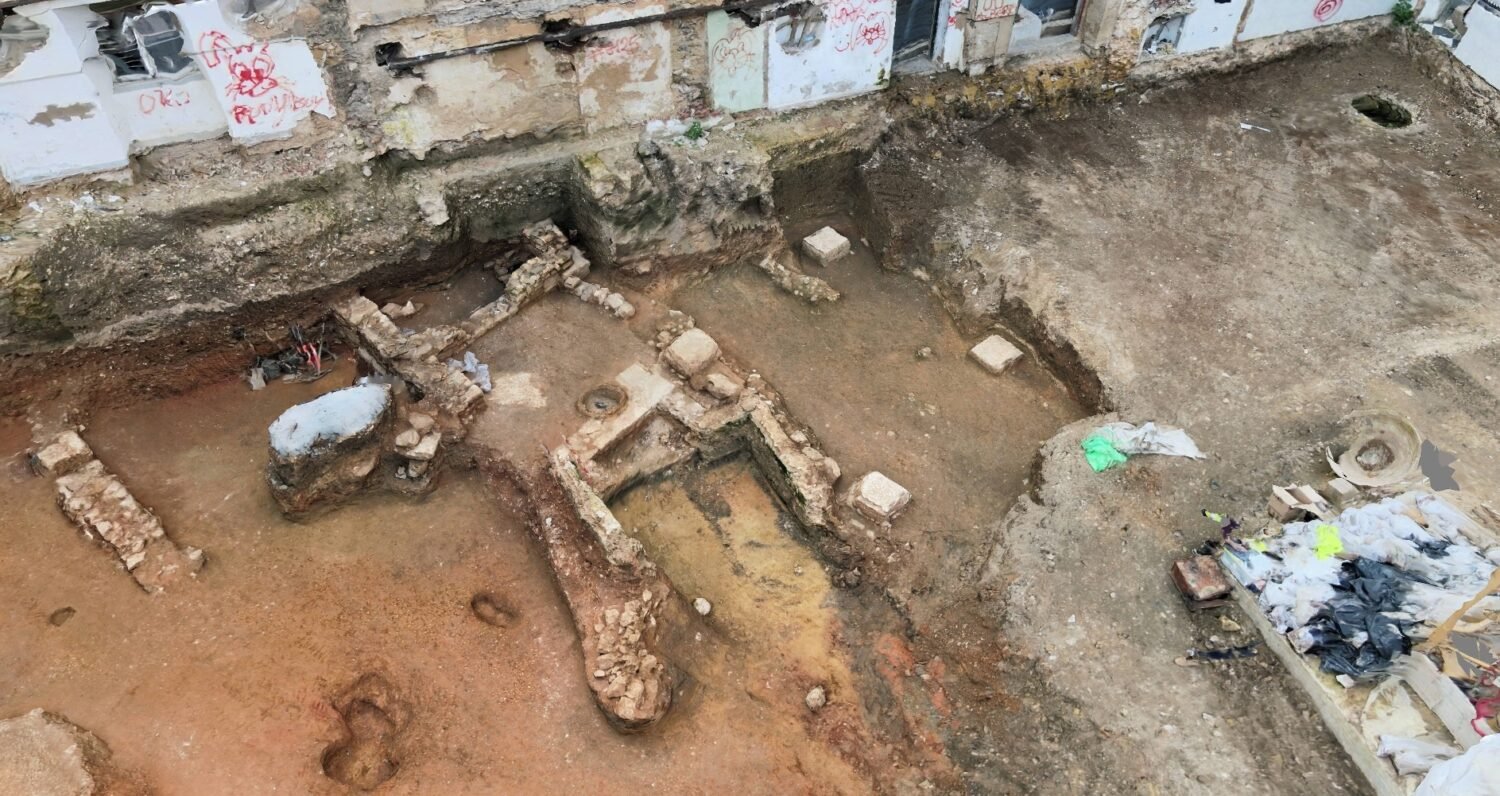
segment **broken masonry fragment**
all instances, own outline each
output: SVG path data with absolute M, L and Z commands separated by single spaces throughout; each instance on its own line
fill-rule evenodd
M 875 522 L 888 522 L 895 518 L 909 503 L 912 496 L 908 490 L 878 471 L 872 471 L 859 479 L 851 488 L 850 503 L 862 514 Z

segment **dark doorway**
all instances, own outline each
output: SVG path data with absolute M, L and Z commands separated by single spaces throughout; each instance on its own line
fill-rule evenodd
M 898 59 L 912 55 L 927 55 L 930 51 L 936 29 L 938 0 L 897 0 L 896 11 L 896 27 L 894 39 L 894 57 Z

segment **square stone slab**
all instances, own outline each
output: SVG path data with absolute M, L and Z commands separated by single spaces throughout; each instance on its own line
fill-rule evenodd
M 1020 350 L 1000 335 L 992 335 L 970 349 L 970 356 L 989 372 L 996 375 L 1003 373 L 1007 368 L 1023 356 Z
M 849 254 L 852 249 L 849 240 L 830 227 L 825 227 L 803 239 L 802 244 L 804 251 L 818 263 L 825 266 Z
M 867 517 L 878 522 L 888 522 L 903 510 L 911 500 L 911 492 L 878 471 L 872 471 L 859 479 L 851 489 L 851 501 L 854 507 Z
M 692 377 L 706 369 L 716 361 L 719 355 L 719 347 L 710 335 L 695 327 L 684 332 L 664 351 L 665 361 L 685 377 Z

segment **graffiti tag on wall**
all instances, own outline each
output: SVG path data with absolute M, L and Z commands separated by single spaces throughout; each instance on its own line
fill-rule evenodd
M 1324 23 L 1336 15 L 1341 8 L 1343 0 L 1317 0 L 1313 10 L 1313 17 L 1320 23 Z
M 281 126 L 291 115 L 315 109 L 327 103 L 326 95 L 305 96 L 295 92 L 292 77 L 279 73 L 268 42 L 253 42 L 237 45 L 222 31 L 210 30 L 201 35 L 198 43 L 204 66 L 209 70 L 219 72 L 227 79 L 225 94 L 230 104 L 230 115 L 235 124 Z
M 971 16 L 976 21 L 986 21 L 1011 17 L 1017 13 L 1018 3 L 1007 0 L 976 0 Z
M 727 73 L 732 73 L 754 68 L 757 61 L 755 29 L 747 27 L 740 27 L 733 30 L 724 38 L 715 43 L 710 53 L 710 59 L 713 66 Z
M 158 87 L 140 94 L 137 98 L 138 107 L 143 115 L 151 115 L 159 109 L 168 109 L 185 107 L 191 103 L 191 94 L 185 90 L 168 87 Z
M 890 44 L 893 21 L 888 4 L 879 0 L 837 0 L 828 6 L 828 30 L 836 51 L 842 53 L 863 49 L 877 50 Z
M 589 57 L 599 63 L 629 63 L 644 50 L 644 43 L 640 34 L 633 31 L 619 33 L 612 33 L 591 39 L 587 46 Z

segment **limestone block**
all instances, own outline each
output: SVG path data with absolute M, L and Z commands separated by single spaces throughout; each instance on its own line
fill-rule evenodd
M 732 400 L 740 394 L 742 388 L 740 383 L 729 375 L 722 373 L 710 373 L 705 380 L 705 390 L 716 398 L 723 400 Z
M 867 517 L 878 522 L 889 522 L 908 505 L 912 497 L 910 492 L 899 484 L 877 471 L 872 471 L 858 480 L 851 489 L 850 501 L 854 507 Z
M 852 249 L 849 240 L 830 227 L 825 227 L 803 239 L 802 244 L 803 250 L 817 263 L 825 266 L 849 254 Z
M 970 356 L 989 372 L 996 375 L 1003 373 L 1008 367 L 1023 356 L 1021 351 L 1000 335 L 991 335 L 970 350 Z
M 719 357 L 719 346 L 707 333 L 695 328 L 686 331 L 675 340 L 664 352 L 664 357 L 668 364 L 684 376 L 691 377 L 711 366 Z
M 37 461 L 46 473 L 55 477 L 67 474 L 74 471 L 93 458 L 92 451 L 76 432 L 70 430 L 59 434 L 36 454 Z

